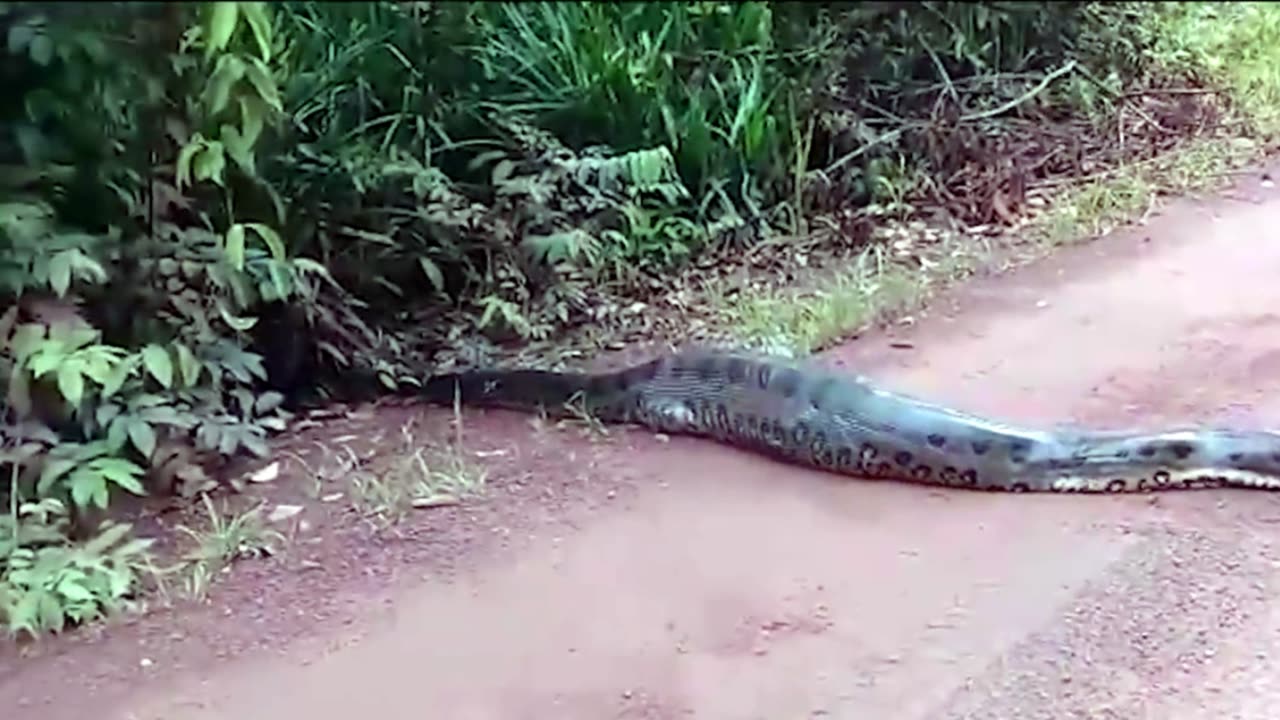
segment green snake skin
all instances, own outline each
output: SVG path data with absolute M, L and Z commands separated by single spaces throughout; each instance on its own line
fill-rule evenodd
M 1151 433 L 1029 430 L 999 423 L 878 389 L 866 380 L 776 358 L 696 349 L 675 353 L 617 372 L 594 374 L 522 370 L 478 370 L 431 377 L 418 392 L 433 403 L 538 411 L 562 417 L 574 406 L 604 422 L 638 424 L 659 432 L 697 436 L 764 453 L 781 460 L 858 477 L 1000 491 L 1123 492 L 1219 487 L 1280 489 L 1280 432 L 1195 428 Z

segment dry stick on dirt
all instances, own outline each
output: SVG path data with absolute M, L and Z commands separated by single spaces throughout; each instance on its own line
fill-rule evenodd
M 1060 68 L 1046 75 L 1037 86 L 1022 95 L 995 108 L 960 116 L 957 122 L 971 122 L 997 116 L 1009 111 L 1029 101 L 1047 89 L 1052 82 L 1075 69 L 1077 65 L 1073 59 Z M 823 172 L 828 174 L 832 173 L 883 143 L 895 140 L 918 124 L 913 123 L 895 129 L 886 133 L 850 152 L 827 167 Z

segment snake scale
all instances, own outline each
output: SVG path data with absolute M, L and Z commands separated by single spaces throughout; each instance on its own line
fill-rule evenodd
M 541 412 L 564 417 L 574 406 L 603 422 L 637 424 L 659 432 L 708 438 L 790 462 L 862 478 L 1013 492 L 1122 492 L 1225 487 L 1280 489 L 1280 432 L 1217 429 L 1183 429 L 1154 432 L 1038 430 L 1015 427 L 880 389 L 866 379 L 769 356 L 707 350 L 684 350 L 615 372 L 595 374 L 519 369 L 474 370 L 431 377 L 416 391 L 429 402 Z

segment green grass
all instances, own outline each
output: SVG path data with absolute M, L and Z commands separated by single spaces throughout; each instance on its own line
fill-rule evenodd
M 775 289 L 740 293 L 732 303 L 717 299 L 720 314 L 731 334 L 755 347 L 795 355 L 809 354 L 882 320 L 915 310 L 938 288 L 967 275 L 979 267 L 1008 266 L 1034 260 L 1059 247 L 1093 239 L 1147 216 L 1162 195 L 1215 190 L 1229 182 L 1232 172 L 1258 160 L 1266 144 L 1280 134 L 1280 5 L 1261 3 L 1188 3 L 1168 3 L 1150 14 L 1151 58 L 1157 70 L 1171 77 L 1205 77 L 1221 91 L 1230 113 L 1223 127 L 1240 129 L 1234 136 L 1195 138 L 1155 158 L 1126 165 L 1056 193 L 1048 206 L 1013 235 L 987 245 L 960 238 L 915 264 L 892 258 L 879 246 L 864 251 L 851 268 L 825 276 L 808 289 Z
M 1258 133 L 1268 136 L 1280 132 L 1280 6 L 1271 3 L 1251 2 L 1217 3 L 1203 2 L 1163 3 L 1162 11 L 1154 16 L 1152 31 L 1155 41 L 1152 53 L 1159 64 L 1171 71 L 1185 71 L 1210 79 L 1223 88 L 1243 117 L 1251 122 Z
M 262 515 L 264 504 L 258 504 L 242 512 L 233 512 L 225 502 L 221 510 L 217 508 L 207 494 L 202 495 L 208 521 L 204 527 L 197 529 L 183 525 L 177 529 L 193 541 L 195 547 L 187 553 L 184 563 L 173 571 L 184 571 L 183 590 L 187 597 L 202 601 L 218 577 L 238 559 L 273 555 L 280 551 L 286 540 L 283 534 L 272 528 Z
M 405 450 L 389 458 L 377 468 L 357 469 L 350 473 L 348 495 L 354 510 L 378 531 L 389 530 L 400 524 L 412 511 L 457 504 L 466 497 L 482 491 L 487 479 L 487 470 L 466 457 L 460 442 L 441 448 L 425 448 L 416 443 L 411 429 L 406 427 L 403 431 Z
M 847 268 L 818 279 L 809 289 L 789 288 L 740 293 L 732 302 L 717 298 L 720 316 L 734 337 L 758 349 L 799 357 L 824 348 L 874 324 L 918 310 L 935 291 L 969 275 L 980 268 L 1004 268 L 1034 260 L 1059 247 L 1093 239 L 1144 217 L 1155 205 L 1159 196 L 1216 189 L 1229 181 L 1231 172 L 1257 159 L 1261 145 L 1246 138 L 1213 138 L 1186 142 L 1181 148 L 1148 162 L 1137 163 L 1058 194 L 1048 208 L 1010 236 L 987 243 L 972 237 L 948 237 L 925 253 L 908 258 L 892 258 L 881 244 L 867 249 Z

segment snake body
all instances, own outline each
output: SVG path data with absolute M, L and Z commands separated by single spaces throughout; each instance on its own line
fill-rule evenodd
M 659 432 L 697 436 L 770 455 L 783 461 L 868 479 L 903 481 L 953 487 L 1020 492 L 1123 492 L 1222 487 L 1280 489 L 1280 432 L 1190 428 L 1153 432 L 1042 430 L 1020 428 L 878 388 L 867 379 L 775 357 L 705 350 L 686 350 L 615 372 L 597 374 L 518 369 L 476 370 L 433 376 L 419 391 L 430 402 L 542 412 L 557 416 L 584 411 L 602 422 L 638 424 Z

